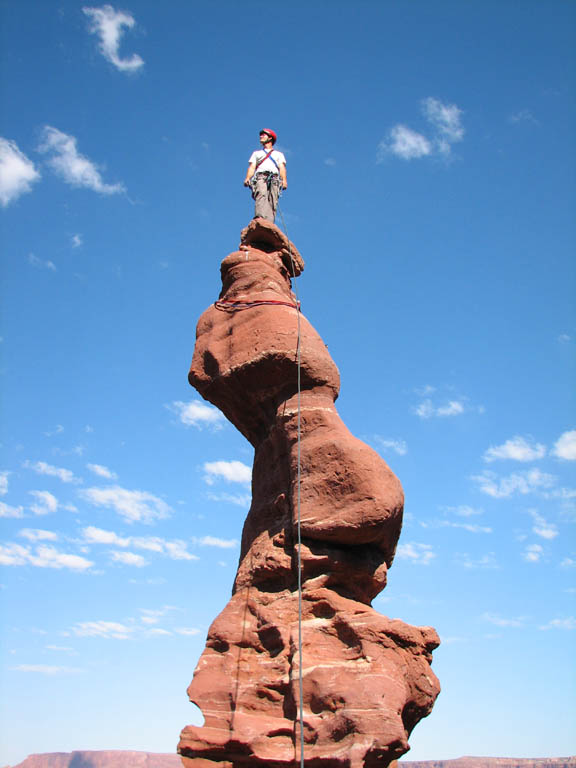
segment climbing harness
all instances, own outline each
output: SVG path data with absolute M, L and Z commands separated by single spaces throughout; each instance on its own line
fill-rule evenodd
M 266 153 L 264 157 L 259 160 L 256 164 L 255 169 L 255 173 L 259 167 L 269 158 L 274 165 L 279 171 L 278 164 L 272 155 L 275 150 L 271 149 L 270 151 Z
M 265 177 L 267 190 L 270 191 L 273 184 L 279 186 L 279 174 L 280 168 L 273 156 L 275 150 L 272 148 L 261 158 L 257 162 L 252 176 L 249 181 L 249 185 L 251 189 L 254 198 L 256 181 L 257 177 Z M 276 172 L 272 171 L 258 171 L 258 169 L 268 158 L 276 168 Z
M 254 174 L 249 181 L 249 185 L 252 192 L 253 198 L 255 194 L 256 180 L 263 177 L 265 179 L 267 191 L 270 192 L 273 186 L 276 186 L 280 188 L 280 183 L 279 174 L 274 172 L 266 171 L 261 171 Z

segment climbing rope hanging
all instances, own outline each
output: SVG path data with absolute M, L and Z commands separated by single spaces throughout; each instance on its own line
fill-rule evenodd
M 300 767 L 304 768 L 304 725 L 303 710 L 304 706 L 303 687 L 303 644 L 302 621 L 302 570 L 301 547 L 301 318 L 300 301 L 296 287 L 294 287 L 294 293 L 296 297 L 297 319 L 297 446 L 297 567 L 298 605 L 298 645 L 299 667 L 299 712 L 300 734 Z M 288 241 L 289 256 L 292 268 L 292 277 L 296 277 L 296 270 L 292 256 L 291 245 L 282 211 L 278 201 L 278 211 L 280 215 L 284 232 Z
M 254 301 L 238 300 L 217 300 L 213 306 L 220 311 L 234 312 L 265 305 L 272 305 L 287 306 L 297 310 L 297 340 L 296 349 L 297 371 L 297 527 L 297 580 L 298 602 L 298 656 L 299 672 L 298 721 L 300 725 L 300 767 L 304 768 L 303 672 L 303 645 L 302 616 L 303 612 L 302 589 L 301 527 L 301 305 L 296 287 L 294 286 L 295 303 L 278 300 L 258 300 Z M 296 278 L 296 270 L 292 254 L 291 244 L 282 211 L 278 202 L 277 208 L 281 218 L 283 229 L 287 239 L 292 278 Z

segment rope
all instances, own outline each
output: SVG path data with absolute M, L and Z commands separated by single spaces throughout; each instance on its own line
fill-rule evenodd
M 214 307 L 219 310 L 232 312 L 263 305 L 279 305 L 286 306 L 297 309 L 299 312 L 300 306 L 299 301 L 295 304 L 288 302 L 277 300 L 260 300 L 252 301 L 236 300 L 230 301 L 222 300 L 218 300 L 214 303 Z
M 301 314 L 299 296 L 295 286 L 294 291 L 297 302 L 297 565 L 298 577 L 297 581 L 298 589 L 298 643 L 299 665 L 299 711 L 300 733 L 300 767 L 304 768 L 304 723 L 303 710 L 304 706 L 303 685 L 303 651 L 302 614 L 302 585 L 301 536 Z M 291 250 L 291 244 L 288 234 L 283 214 L 278 201 L 277 207 L 288 242 L 289 255 L 292 266 L 292 277 L 297 277 Z
M 296 287 L 294 285 L 294 293 L 296 297 L 296 304 L 281 301 L 265 300 L 251 302 L 239 300 L 235 301 L 215 301 L 214 306 L 219 310 L 232 312 L 262 305 L 283 305 L 297 309 L 297 564 L 298 612 L 298 646 L 299 668 L 299 713 L 298 720 L 300 724 L 300 767 L 304 768 L 304 727 L 303 664 L 302 599 L 301 518 L 301 305 Z M 288 242 L 288 248 L 292 271 L 291 277 L 296 278 L 296 271 L 292 254 L 290 241 L 282 210 L 278 198 L 277 207 Z M 279 184 L 279 198 L 282 191 Z

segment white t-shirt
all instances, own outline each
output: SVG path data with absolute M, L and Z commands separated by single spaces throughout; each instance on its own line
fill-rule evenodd
M 263 172 L 270 172 L 278 174 L 279 170 L 277 169 L 282 165 L 286 165 L 285 157 L 281 151 L 273 150 L 270 157 L 268 158 L 257 167 L 256 173 Z M 256 164 L 269 153 L 267 150 L 261 149 L 253 152 L 248 163 L 252 164 L 252 163 Z M 275 163 L 271 160 L 274 159 Z

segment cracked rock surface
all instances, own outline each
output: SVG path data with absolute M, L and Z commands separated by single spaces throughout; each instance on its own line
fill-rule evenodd
M 203 397 L 218 407 L 255 448 L 251 507 L 244 525 L 239 565 L 230 602 L 212 624 L 188 694 L 204 715 L 205 725 L 184 727 L 178 749 L 186 768 L 279 768 L 300 762 L 299 684 L 300 674 L 297 545 L 298 509 L 301 528 L 303 729 L 305 765 L 309 768 L 382 768 L 408 751 L 408 736 L 419 720 L 430 712 L 440 687 L 430 667 L 432 650 L 440 644 L 435 630 L 385 618 L 371 607 L 371 601 L 384 588 L 401 529 L 404 494 L 398 479 L 380 456 L 348 431 L 334 406 L 339 390 L 339 373 L 321 337 L 298 310 L 290 279 L 302 272 L 305 263 L 292 243 L 272 224 L 256 218 L 242 233 L 240 249 L 224 259 L 221 269 L 223 287 L 218 301 L 200 316 L 189 381 Z

